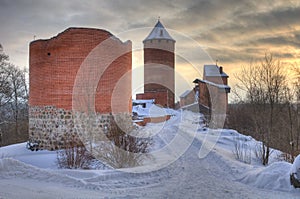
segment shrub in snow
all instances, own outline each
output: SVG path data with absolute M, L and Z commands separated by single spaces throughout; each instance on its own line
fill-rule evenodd
M 298 155 L 295 159 L 290 172 L 290 181 L 291 185 L 292 185 L 296 188 L 300 188 L 300 155 Z
M 96 154 L 95 157 L 111 167 L 116 168 L 126 168 L 135 167 L 141 165 L 143 154 L 147 153 L 149 148 L 152 144 L 152 138 L 142 138 L 133 135 L 134 132 L 139 133 L 136 131 L 130 133 L 132 134 L 127 134 L 122 130 L 114 119 L 112 119 L 109 126 L 108 131 L 106 135 L 110 142 L 106 142 L 99 145 L 94 150 L 93 154 Z
M 76 169 L 89 169 L 92 161 L 94 159 L 83 146 L 73 146 L 69 145 L 64 149 L 57 151 L 57 161 L 59 168 Z
M 38 151 L 39 149 L 39 142 L 34 141 L 30 140 L 28 142 L 27 140 L 26 148 L 29 150 L 34 151 Z
M 233 151 L 234 156 L 235 154 L 236 159 L 248 164 L 251 164 L 251 152 L 252 154 L 251 148 L 246 142 L 241 140 L 237 139 L 235 141 L 235 147 Z
M 263 142 L 261 142 L 257 144 L 255 150 L 255 155 L 258 160 L 264 165 L 268 165 L 269 161 L 269 158 L 273 152 L 274 151 Z
M 292 156 L 292 155 L 288 153 L 283 152 L 279 154 L 278 155 L 278 160 L 288 162 L 292 164 L 294 160 L 294 156 Z
M 74 137 L 65 135 L 67 136 L 66 137 L 64 145 L 65 148 L 58 151 L 57 152 L 57 161 L 59 168 L 76 169 L 89 169 L 92 161 L 94 159 L 92 155 L 88 152 L 84 146 L 79 144 L 78 142 L 75 142 Z

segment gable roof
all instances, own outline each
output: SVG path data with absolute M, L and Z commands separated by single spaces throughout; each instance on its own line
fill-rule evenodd
M 220 89 L 226 89 L 224 90 L 228 93 L 230 93 L 230 88 L 231 90 L 230 86 L 222 84 L 219 84 L 205 80 L 201 80 L 197 78 L 197 79 L 194 80 L 193 83 L 198 84 L 202 83 L 207 84 L 207 85 L 216 87 Z
M 175 41 L 170 35 L 160 21 L 159 19 L 158 21 L 150 33 L 144 40 L 143 42 L 147 41 L 148 40 L 157 39 L 161 39 L 170 40 L 175 42 Z
M 217 65 L 204 65 L 204 76 L 209 77 L 229 77 L 222 69 L 222 73 L 220 73 L 220 67 L 221 67 L 223 66 L 218 67 Z

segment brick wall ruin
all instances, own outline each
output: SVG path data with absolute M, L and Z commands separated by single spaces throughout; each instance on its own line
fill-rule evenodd
M 69 28 L 55 37 L 45 40 L 37 40 L 30 43 L 30 80 L 29 115 L 29 136 L 31 141 L 38 142 L 40 149 L 59 149 L 63 144 L 65 135 L 75 135 L 84 132 L 74 123 L 74 119 L 81 113 L 93 113 L 96 122 L 93 125 L 93 131 L 101 131 L 107 126 L 112 115 L 117 114 L 130 116 L 131 108 L 131 84 L 132 46 L 131 41 L 123 42 L 116 38 L 110 33 L 104 30 L 87 28 Z

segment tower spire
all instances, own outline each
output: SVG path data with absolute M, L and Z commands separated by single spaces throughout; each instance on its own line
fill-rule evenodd
M 175 72 L 174 74 L 175 66 L 175 41 L 169 34 L 160 21 L 160 17 L 158 17 L 158 21 L 150 33 L 143 42 L 144 46 L 144 94 L 145 92 L 144 99 L 155 99 L 155 103 L 160 105 L 164 107 L 168 107 L 175 108 L 174 100 L 175 102 Z
M 150 33 L 144 40 L 143 42 L 147 41 L 148 40 L 157 39 L 161 39 L 170 40 L 175 42 L 175 41 L 170 35 L 160 21 L 160 17 L 159 15 L 158 20 L 156 24 Z

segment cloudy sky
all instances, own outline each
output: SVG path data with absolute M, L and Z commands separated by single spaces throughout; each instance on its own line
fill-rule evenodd
M 136 43 L 140 44 L 147 35 L 147 31 L 143 33 L 144 28 L 153 27 L 159 17 L 172 36 L 178 38 L 183 35 L 184 39 L 177 41 L 177 47 L 186 46 L 185 51 L 190 51 L 194 57 L 204 52 L 197 52 L 199 46 L 213 60 L 217 59 L 219 64 L 224 66 L 227 73 L 231 76 L 243 65 L 247 65 L 253 61 L 259 60 L 266 52 L 270 52 L 288 67 L 288 63 L 300 62 L 300 0 L 294 0 L 183 0 L 166 1 L 160 0 L 67 0 L 0 0 L 0 43 L 4 47 L 4 52 L 10 56 L 10 61 L 16 65 L 28 67 L 28 54 L 29 44 L 34 38 L 39 39 L 51 38 L 69 27 L 91 27 L 105 29 L 125 40 L 129 39 Z M 177 58 L 177 69 L 189 77 L 188 73 L 194 73 L 192 69 Z M 181 55 L 183 59 L 194 59 L 191 57 L 187 58 Z M 188 45 L 188 39 L 193 42 Z M 184 88 L 177 92 L 183 92 Z

